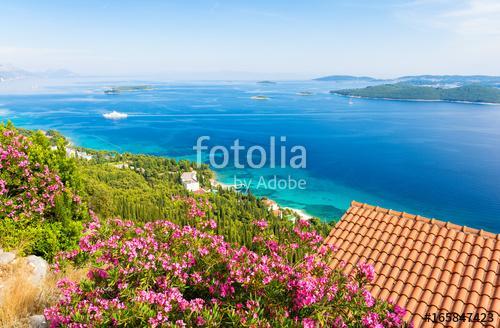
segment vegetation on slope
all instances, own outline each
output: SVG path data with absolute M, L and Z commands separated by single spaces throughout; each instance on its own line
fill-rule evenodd
M 331 93 L 349 96 L 406 100 L 429 100 L 478 102 L 487 103 L 500 103 L 500 89 L 494 87 L 490 87 L 478 85 L 470 85 L 452 88 L 442 88 L 422 86 L 417 86 L 404 83 L 398 83 L 394 84 L 386 84 L 357 89 L 348 89 L 333 91 Z
M 42 298 L 48 307 L 44 312 L 52 327 L 132 327 L 153 326 L 184 327 L 188 326 L 213 327 L 404 327 L 405 309 L 372 298 L 367 286 L 375 279 L 374 267 L 360 262 L 355 274 L 347 275 L 328 265 L 336 247 L 322 245 L 324 235 L 329 229 L 328 225 L 315 221 L 295 221 L 273 216 L 260 200 L 252 196 L 222 189 L 197 195 L 187 192 L 178 181 L 180 173 L 193 167 L 192 163 L 148 156 L 99 152 L 90 160 L 67 157 L 68 146 L 66 140 L 56 133 L 19 131 L 9 124 L 0 128 L 0 246 L 17 249 L 26 253 L 37 253 L 51 261 L 57 252 L 55 268 L 59 275 L 71 274 L 58 281 L 59 294 Z M 13 309 L 28 316 L 37 299 L 36 294 L 16 293 L 0 304 L 0 313 L 11 313 Z M 205 185 L 212 175 L 207 167 L 200 167 L 198 172 Z M 8 324 L 19 317 L 9 314 Z M 86 279 L 75 273 L 87 272 Z
M 111 152 L 84 150 L 93 156 L 92 160 L 69 158 L 66 153 L 67 139 L 52 130 L 45 134 L 21 129 L 15 130 L 12 124 L 0 127 L 2 151 L 6 154 L 4 161 L 13 164 L 12 156 L 7 156 L 7 150 L 15 151 L 15 163 L 25 160 L 29 163 L 27 169 L 35 168 L 36 174 L 49 168 L 48 177 L 60 177 L 58 186 L 48 200 L 51 206 L 40 203 L 36 197 L 43 199 L 39 187 L 40 181 L 31 180 L 28 185 L 38 189 L 28 191 L 27 181 L 18 178 L 24 171 L 17 165 L 10 170 L 2 170 L 0 174 L 0 186 L 4 186 L 0 195 L 0 244 L 6 249 L 17 248 L 21 253 L 39 255 L 51 261 L 58 251 L 74 248 L 79 238 L 82 222 L 88 219 L 87 207 L 102 218 L 116 217 L 144 222 L 161 219 L 168 219 L 176 224 L 187 225 L 191 223 L 187 215 L 191 206 L 184 201 L 180 201 L 179 197 L 194 197 L 210 203 L 210 207 L 207 211 L 207 217 L 216 220 L 218 227 L 216 232 L 224 236 L 229 241 L 251 246 L 253 236 L 252 221 L 256 218 L 266 219 L 274 230 L 293 227 L 293 222 L 274 216 L 261 201 L 252 195 L 220 188 L 202 195 L 192 195 L 180 184 L 180 173 L 195 169 L 202 186 L 209 188 L 213 172 L 205 165 L 198 168 L 194 163 L 153 156 L 126 154 Z M 326 236 L 332 226 L 313 219 L 312 224 L 321 235 Z M 35 202 L 44 206 L 44 210 L 40 212 L 35 206 L 21 207 L 15 202 L 19 199 L 24 204 Z M 27 201 L 26 193 L 30 193 L 31 201 Z M 12 143 L 19 138 L 20 144 Z M 10 213 L 10 207 L 17 209 Z M 11 207 L 5 206 L 12 201 Z
M 198 169 L 195 164 L 187 161 L 176 161 L 159 157 L 127 154 L 115 154 L 111 157 L 109 154 L 96 160 L 82 161 L 79 165 L 83 183 L 82 193 L 83 199 L 87 201 L 89 208 L 102 217 L 118 217 L 145 222 L 160 219 L 168 219 L 176 224 L 187 225 L 191 223 L 186 214 L 189 207 L 184 201 L 179 201 L 179 197 L 192 197 L 210 202 L 210 206 L 207 210 L 207 218 L 216 220 L 218 226 L 216 233 L 223 235 L 227 241 L 239 243 L 251 247 L 253 235 L 252 221 L 256 218 L 266 219 L 276 231 L 284 227 L 290 228 L 294 225 L 291 221 L 274 216 L 263 203 L 262 201 L 251 194 L 243 194 L 231 189 L 224 189 L 220 187 L 213 191 L 200 195 L 193 195 L 180 184 L 180 173 L 196 168 L 201 185 L 209 188 L 213 173 L 205 165 Z M 315 219 L 310 222 L 325 237 L 331 229 L 331 225 Z M 128 163 L 128 168 L 118 168 L 124 163 Z
M 322 245 L 323 238 L 312 229 L 306 221 L 299 221 L 293 229 L 279 231 L 281 242 L 264 220 L 253 220 L 254 230 L 258 231 L 254 238 L 253 250 L 227 242 L 221 236 L 214 234 L 215 221 L 207 219 L 204 211 L 197 210 L 188 215 L 194 220 L 193 225 L 184 227 L 160 220 L 143 224 L 120 220 L 102 221 L 95 217 L 88 227 L 77 251 L 65 254 L 63 258 L 78 263 L 91 263 L 88 279 L 80 284 L 64 279 L 60 285 L 64 297 L 54 306 L 45 311 L 45 316 L 56 326 L 91 323 L 95 327 L 123 326 L 136 327 L 340 327 L 404 327 L 404 309 L 374 299 L 366 288 L 374 280 L 375 276 L 372 266 L 360 262 L 354 275 L 346 275 L 328 265 L 330 257 L 335 251 L 335 246 Z M 303 249 L 306 253 L 299 258 L 293 258 L 296 249 Z M 192 203 L 198 209 L 206 204 Z
M 41 133 L 33 133 L 29 138 L 19 134 L 10 125 L 0 127 L 0 247 L 7 249 L 17 249 L 21 253 L 39 255 L 49 260 L 53 258 L 58 251 L 76 247 L 82 227 L 81 222 L 88 217 L 88 212 L 75 193 L 80 183 L 76 171 L 77 167 L 74 161 L 66 157 L 63 140 L 54 141 L 59 147 L 55 150 L 50 150 L 51 142 Z

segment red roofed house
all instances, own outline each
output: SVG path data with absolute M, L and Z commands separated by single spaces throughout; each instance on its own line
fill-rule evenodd
M 346 264 L 345 271 L 349 273 L 360 260 L 374 265 L 377 275 L 371 290 L 374 297 L 384 300 L 392 300 L 409 311 L 406 319 L 412 319 L 416 327 L 500 327 L 499 313 L 500 309 L 500 235 L 423 217 L 372 206 L 352 201 L 351 206 L 332 230 L 325 242 L 340 247 L 330 265 L 336 267 L 342 262 Z M 424 320 L 427 313 L 432 317 L 433 313 L 454 313 L 468 315 L 457 322 L 447 322 L 437 323 Z M 489 321 L 492 316 L 492 322 L 469 322 L 468 313 L 479 314 L 476 318 Z

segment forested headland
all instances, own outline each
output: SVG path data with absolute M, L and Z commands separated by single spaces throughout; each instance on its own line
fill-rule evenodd
M 378 98 L 400 100 L 417 100 L 440 101 L 474 102 L 481 103 L 500 103 L 500 89 L 496 87 L 477 85 L 468 85 L 457 87 L 446 88 L 430 86 L 421 86 L 405 83 L 396 83 L 394 84 L 385 84 L 356 89 L 333 90 L 331 93 L 347 96 L 373 98 Z

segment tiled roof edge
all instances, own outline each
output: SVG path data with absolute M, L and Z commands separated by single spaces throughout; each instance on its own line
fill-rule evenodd
M 401 212 L 376 206 L 371 205 L 353 200 L 350 207 L 343 216 L 352 211 L 350 210 L 354 207 L 366 209 L 391 215 L 398 217 L 403 217 L 408 219 L 412 219 L 426 223 L 431 223 L 443 227 L 443 226 L 449 229 L 452 229 L 463 232 L 467 234 L 471 234 L 482 237 L 495 239 L 500 241 L 500 234 L 497 234 L 483 230 L 476 229 L 465 226 L 461 226 L 448 221 L 447 222 L 443 221 L 433 218 L 432 219 L 420 216 L 421 215 L 415 215 L 404 212 Z

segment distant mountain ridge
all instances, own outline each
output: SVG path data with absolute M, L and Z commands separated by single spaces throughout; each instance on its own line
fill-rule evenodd
M 405 76 L 392 79 L 380 79 L 364 76 L 336 75 L 332 75 L 313 79 L 316 81 L 327 81 L 350 82 L 357 82 L 355 81 L 373 83 L 377 82 L 384 83 L 396 83 L 403 82 L 416 85 L 435 85 L 452 87 L 453 86 L 461 86 L 471 84 L 478 84 L 492 86 L 500 86 L 500 76 L 474 75 L 427 75 Z
M 329 75 L 331 76 L 327 76 L 313 79 L 313 80 L 318 81 L 337 81 L 342 82 L 361 81 L 373 82 L 380 81 L 385 81 L 383 80 L 374 78 L 366 76 L 361 76 L 341 75 Z
M 419 75 L 417 76 L 405 76 L 397 78 L 397 82 L 404 82 L 413 84 L 418 85 L 433 85 L 437 84 L 442 85 L 454 85 L 461 86 L 471 84 L 478 84 L 494 86 L 500 86 L 500 76 L 474 75 L 468 75 L 464 76 L 460 75 Z
M 32 73 L 29 72 L 18 68 L 11 65 L 4 65 L 0 64 L 0 82 L 11 80 L 15 80 L 21 78 L 32 76 Z
M 0 64 L 0 82 L 4 82 L 13 80 L 17 80 L 29 78 L 63 78 L 74 77 L 78 76 L 77 74 L 68 70 L 62 69 L 52 69 L 43 71 L 35 72 L 29 71 L 10 65 Z

